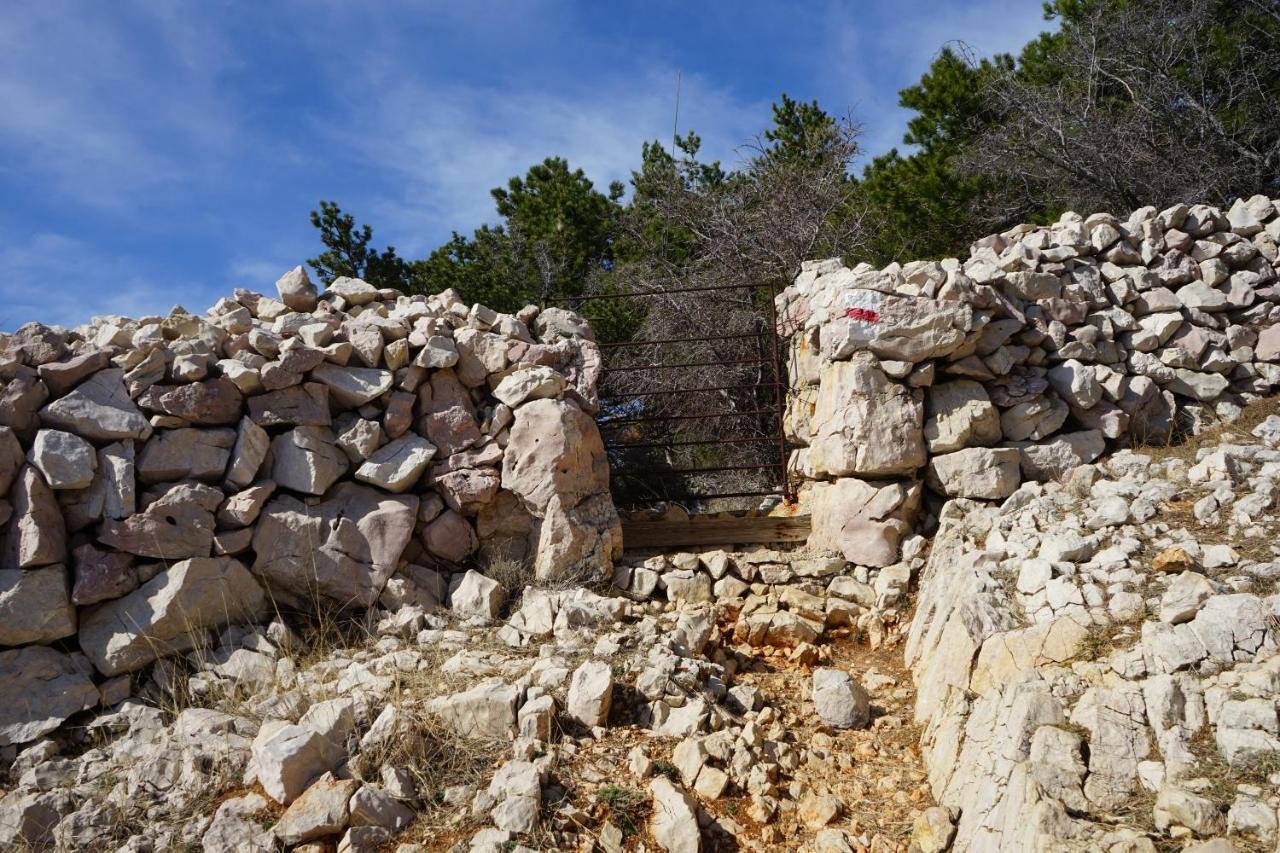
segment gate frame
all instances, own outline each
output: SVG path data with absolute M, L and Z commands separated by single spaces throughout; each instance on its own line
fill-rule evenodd
M 617 473 L 666 476 L 733 470 L 778 470 L 781 489 L 755 491 L 682 493 L 646 501 L 631 501 L 632 506 L 668 501 L 705 500 L 717 498 L 780 496 L 789 504 L 795 501 L 795 491 L 790 477 L 789 452 L 784 425 L 789 386 L 784 377 L 783 351 L 779 343 L 776 306 L 777 288 L 775 284 L 731 284 L 632 292 L 544 298 L 543 305 L 563 305 L 575 310 L 584 303 L 606 300 L 636 300 L 673 294 L 727 291 L 767 291 L 768 308 L 764 318 L 768 326 L 760 332 L 599 343 L 602 354 L 602 379 L 612 372 L 624 373 L 674 371 L 685 368 L 731 364 L 771 364 L 772 380 L 742 385 L 716 386 L 601 395 L 600 400 L 623 400 L 670 394 L 745 389 L 772 389 L 772 404 L 745 411 L 690 415 L 647 415 L 600 422 L 602 428 L 639 423 L 679 420 L 708 420 L 772 416 L 773 435 L 708 439 L 695 441 L 605 442 L 606 450 L 625 448 L 701 446 L 775 443 L 777 460 L 769 464 L 703 466 L 691 468 L 631 468 Z M 759 341 L 768 338 L 765 357 L 724 362 L 718 361 L 608 367 L 605 358 L 607 352 L 677 343 L 754 339 Z

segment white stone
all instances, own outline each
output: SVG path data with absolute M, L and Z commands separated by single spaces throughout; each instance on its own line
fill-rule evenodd
M 425 439 L 413 433 L 409 433 L 377 449 L 356 469 L 355 478 L 395 493 L 407 491 L 416 484 L 436 452 L 436 447 Z
M 50 488 L 55 490 L 87 488 L 92 482 L 97 465 L 96 451 L 89 442 L 77 435 L 59 430 L 43 429 L 37 432 L 27 458 L 44 476 Z
M 870 724 L 870 699 L 864 688 L 845 671 L 827 668 L 814 669 L 812 680 L 812 694 L 815 710 L 824 724 L 838 729 L 863 728 Z
M 566 712 L 569 717 L 588 727 L 602 726 L 607 724 L 612 699 L 613 679 L 610 665 L 602 661 L 588 661 L 577 668 L 571 678 L 568 693 Z

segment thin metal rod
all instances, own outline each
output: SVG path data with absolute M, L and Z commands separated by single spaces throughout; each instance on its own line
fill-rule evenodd
M 724 466 L 712 466 L 689 468 L 673 469 L 639 468 L 615 472 L 613 476 L 636 476 L 643 475 L 670 476 L 695 473 L 726 471 L 774 469 L 781 469 L 785 470 L 785 466 L 777 463 L 766 463 L 768 464 Z
M 651 291 L 637 291 L 625 293 L 603 294 L 593 294 L 577 296 L 554 297 L 546 300 L 551 303 L 566 303 L 592 301 L 603 299 L 613 299 L 649 296 L 661 296 L 678 293 L 712 292 L 730 290 L 751 290 L 760 289 L 767 285 L 755 284 L 734 284 L 732 285 L 720 285 L 704 287 L 682 288 L 675 288 Z
M 777 414 L 777 409 L 761 409 L 736 412 L 655 416 L 648 416 L 637 418 L 630 418 L 622 420 L 608 420 L 607 417 L 599 420 L 600 427 L 611 427 L 630 424 L 656 421 L 704 419 L 726 417 L 743 417 L 770 414 Z
M 778 335 L 776 309 L 776 289 L 770 284 L 768 303 L 769 330 L 774 368 L 775 402 L 779 412 L 776 424 L 779 458 L 782 463 L 784 499 L 789 502 L 794 498 L 789 473 L 785 431 L 785 415 L 784 410 L 786 402 L 785 391 L 782 384 L 782 360 L 778 342 Z
M 614 348 L 639 347 L 660 344 L 671 343 L 711 341 L 750 338 L 763 338 L 764 332 L 749 333 L 714 336 L 709 335 L 688 337 L 648 340 L 636 340 L 597 344 L 601 349 Z
M 684 389 L 675 389 L 639 392 L 633 392 L 604 395 L 600 395 L 600 399 L 615 399 L 676 394 L 691 394 L 701 392 L 708 392 L 734 390 L 753 389 L 762 387 L 760 383 L 706 387 Z
M 772 442 L 776 439 L 772 436 L 765 437 L 737 438 L 701 440 L 639 442 L 634 443 L 626 442 L 605 442 L 605 449 L 640 448 L 715 445 L 742 444 Z
M 783 492 L 779 489 L 764 491 L 751 491 L 697 494 L 659 495 L 647 498 L 637 498 L 619 501 L 622 505 L 631 506 L 665 501 L 688 500 L 698 501 L 719 498 L 724 498 L 754 496 L 780 496 Z
M 765 358 L 721 361 L 709 361 L 686 363 L 626 366 L 620 367 L 611 367 L 606 370 L 611 373 L 628 372 L 674 368 L 680 368 L 710 366 L 716 366 L 769 363 L 769 359 Z

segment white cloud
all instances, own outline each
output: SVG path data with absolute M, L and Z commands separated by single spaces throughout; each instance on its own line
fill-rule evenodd
M 235 111 L 226 101 L 218 79 L 238 61 L 216 26 L 206 26 L 184 11 L 164 5 L 49 3 L 7 3 L 0 7 L 0 133 L 0 151 L 13 177 L 38 181 L 71 203 L 119 212 L 136 211 L 157 192 L 207 180 L 232 153 L 238 132 Z
M 388 233 L 400 248 L 411 253 L 425 249 L 451 229 L 465 231 L 496 218 L 489 191 L 548 156 L 564 156 L 573 168 L 581 168 L 602 192 L 612 180 L 626 181 L 639 164 L 641 143 L 653 139 L 670 140 L 673 126 L 675 70 L 657 69 L 635 76 L 613 75 L 567 91 L 550 92 L 532 88 L 479 87 L 404 78 L 369 81 L 356 88 L 380 91 L 373 109 L 356 128 L 331 131 L 337 141 L 351 149 L 367 165 L 393 174 L 398 191 L 376 200 L 378 221 L 395 224 Z M 763 124 L 768 104 L 741 101 L 698 76 L 684 75 L 681 85 L 680 130 L 695 129 L 707 142 L 708 157 L 734 158 L 733 146 L 744 141 Z

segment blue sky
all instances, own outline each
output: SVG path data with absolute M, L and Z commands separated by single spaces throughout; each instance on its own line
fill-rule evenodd
M 709 154 L 727 160 L 768 122 L 768 105 L 783 91 L 860 121 L 868 154 L 881 153 L 899 143 L 908 113 L 897 107 L 897 90 L 916 81 L 945 42 L 959 39 L 980 55 L 1015 50 L 1045 27 L 1040 0 L 857 0 L 795 3 L 735 2 L 365 2 L 82 2 L 11 0 L 0 8 L 0 329 L 30 320 L 73 325 L 95 314 L 161 314 L 177 303 L 199 312 L 237 286 L 270 292 L 278 274 L 316 253 L 318 242 L 306 216 L 320 198 L 334 199 L 410 258 L 427 253 L 455 230 L 466 232 L 495 216 L 487 190 L 549 155 L 564 155 L 602 187 L 636 166 L 642 140 L 671 137 L 675 76 L 682 75 L 679 129 L 698 131 Z

